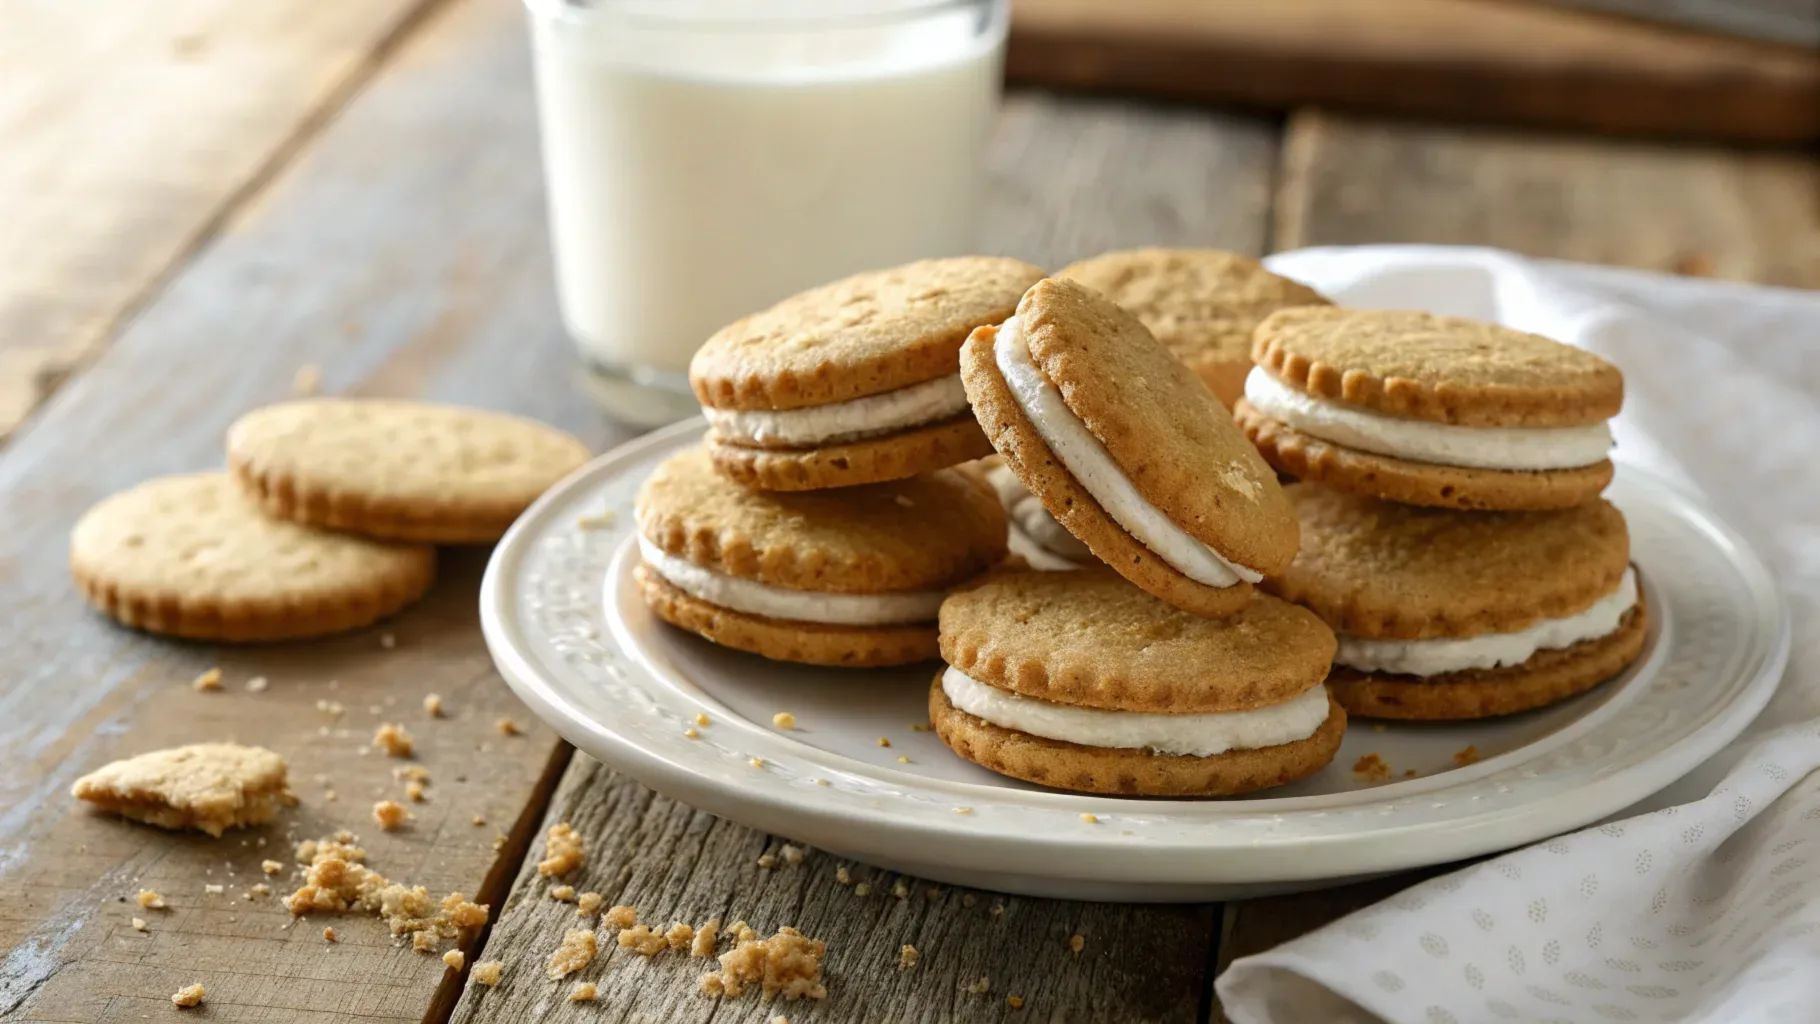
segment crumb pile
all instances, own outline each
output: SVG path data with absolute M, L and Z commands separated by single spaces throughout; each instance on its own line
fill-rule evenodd
M 297 860 L 307 866 L 303 885 L 283 900 L 293 915 L 355 912 L 372 914 L 386 921 L 393 935 L 410 935 L 413 948 L 426 952 L 434 951 L 442 941 L 457 938 L 463 929 L 476 928 L 488 921 L 489 907 L 471 902 L 460 892 L 451 893 L 438 902 L 426 888 L 395 883 L 366 865 L 366 851 L 355 844 L 357 838 L 344 831 L 334 836 L 301 842 L 296 851 Z

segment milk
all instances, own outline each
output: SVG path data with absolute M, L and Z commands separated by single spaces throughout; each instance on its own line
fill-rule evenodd
M 842 21 L 756 21 L 757 30 L 703 20 L 725 14 L 749 18 L 765 6 L 733 2 L 578 6 L 530 0 L 540 116 L 559 297 L 566 326 L 596 369 L 679 388 L 692 354 L 716 329 L 798 291 L 857 271 L 973 250 L 987 138 L 998 95 L 1006 18 L 1003 3 L 941 4 L 936 12 L 905 19 L 903 2 L 822 4 Z M 857 14 L 882 7 L 900 14 L 860 19 Z M 656 15 L 623 18 L 624 6 Z

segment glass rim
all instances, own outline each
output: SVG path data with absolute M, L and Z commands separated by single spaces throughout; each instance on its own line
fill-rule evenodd
M 641 4 L 635 10 L 615 10 L 613 0 L 577 3 L 572 0 L 522 0 L 531 15 L 554 22 L 573 21 L 596 17 L 636 27 L 672 31 L 683 30 L 731 33 L 750 32 L 755 33 L 800 30 L 831 30 L 909 22 L 951 11 L 1002 8 L 1009 0 L 900 0 L 863 11 L 720 17 L 694 17 L 665 13 L 651 4 Z

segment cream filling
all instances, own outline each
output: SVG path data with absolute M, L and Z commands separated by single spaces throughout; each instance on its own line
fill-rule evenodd
M 1325 685 L 1317 685 L 1281 704 L 1237 712 L 1190 714 L 1162 714 L 1081 708 L 1022 696 L 981 683 L 950 665 L 942 675 L 942 688 L 953 707 L 998 726 L 1041 737 L 1098 748 L 1144 749 L 1164 754 L 1205 757 L 1233 750 L 1259 749 L 1305 739 L 1315 734 L 1331 713 Z
M 1042 374 L 1032 358 L 1018 318 L 1013 316 L 1000 327 L 994 349 L 995 361 L 1016 403 L 1057 458 L 1118 524 L 1167 564 L 1196 582 L 1216 588 L 1261 581 L 1261 574 L 1230 561 L 1170 520 L 1166 515 L 1141 496 L 1098 439 L 1066 405 L 1058 388 Z
M 1089 560 L 1093 557 L 1089 548 L 1060 524 L 1007 466 L 997 465 L 988 469 L 987 475 L 1005 510 L 1011 526 L 1044 550 L 1070 562 L 1069 567 L 1075 562 Z
M 1302 433 L 1353 449 L 1432 464 L 1519 471 L 1577 468 L 1605 461 L 1614 441 L 1608 424 L 1557 428 L 1501 428 L 1460 426 L 1386 416 L 1309 395 L 1286 385 L 1262 367 L 1254 367 L 1245 381 L 1245 399 L 1260 412 Z
M 882 435 L 943 420 L 966 411 L 970 406 L 959 374 L 847 401 L 787 410 L 729 410 L 704 407 L 703 412 L 720 439 L 764 447 L 804 447 L 843 443 Z
M 641 535 L 637 540 L 643 561 L 663 579 L 691 596 L 716 606 L 768 618 L 847 626 L 873 626 L 934 622 L 946 593 L 940 590 L 884 594 L 838 594 L 787 589 L 738 578 L 708 570 L 666 553 Z
M 1610 635 L 1638 600 L 1638 585 L 1634 569 L 1627 568 L 1617 588 L 1581 612 L 1563 618 L 1547 619 L 1521 631 L 1462 638 L 1440 638 L 1405 640 L 1367 639 L 1339 634 L 1335 663 L 1362 671 L 1419 676 L 1430 676 L 1453 672 L 1504 667 L 1523 663 L 1539 651 L 1566 648 L 1577 643 Z

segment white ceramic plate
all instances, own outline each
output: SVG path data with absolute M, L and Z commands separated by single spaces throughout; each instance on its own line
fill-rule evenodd
M 1737 535 L 1694 501 L 1657 478 L 1623 467 L 1608 495 L 1627 515 L 1652 617 L 1645 655 L 1620 678 L 1553 708 L 1480 724 L 1414 726 L 1354 724 L 1334 765 L 1310 779 L 1254 797 L 1222 800 L 1154 800 L 1073 795 L 1008 780 L 955 757 L 923 724 L 934 663 L 900 670 L 834 670 L 785 665 L 717 647 L 663 624 L 643 609 L 632 582 L 635 490 L 660 460 L 699 439 L 700 420 L 656 432 L 599 458 L 545 496 L 516 524 L 491 557 L 481 593 L 482 629 L 504 678 L 536 713 L 583 751 L 672 797 L 731 819 L 873 864 L 955 884 L 1066 898 L 1165 901 L 1223 899 L 1312 886 L 1506 849 L 1594 822 L 1670 784 L 1736 736 L 1769 699 L 1787 657 L 1788 626 L 1770 575 Z M 1390 764 L 1395 780 L 1373 785 L 1350 770 L 1368 752 Z M 785 733 L 770 724 L 779 710 L 793 713 L 798 727 Z M 684 736 L 699 712 L 712 720 L 696 740 Z M 1453 756 L 1470 745 L 1481 759 L 1461 768 Z

